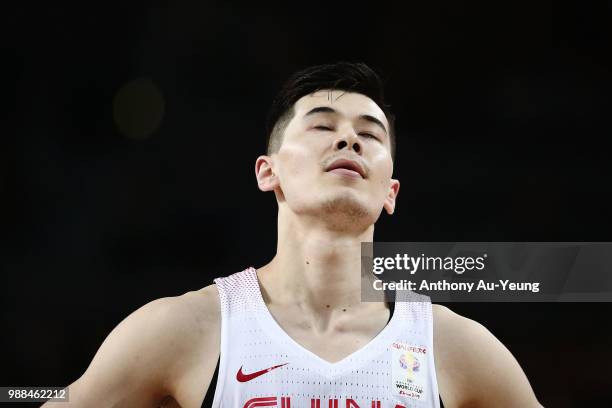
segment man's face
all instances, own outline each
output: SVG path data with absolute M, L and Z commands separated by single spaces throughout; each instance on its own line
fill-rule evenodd
M 383 206 L 392 214 L 399 185 L 398 180 L 392 180 L 393 164 L 390 151 L 389 124 L 383 112 L 375 102 L 363 94 L 323 90 L 300 98 L 294 105 L 294 116 L 287 126 L 279 152 L 272 155 L 270 162 L 270 174 L 274 174 L 274 187 L 280 204 L 285 204 L 295 213 L 319 213 L 323 216 L 330 215 L 336 216 L 343 215 L 346 221 L 373 224 L 379 216 Z M 257 166 L 258 175 L 261 167 Z

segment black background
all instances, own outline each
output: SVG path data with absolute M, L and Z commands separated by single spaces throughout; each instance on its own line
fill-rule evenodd
M 0 156 L 2 317 L 0 385 L 68 385 L 82 374 L 105 337 L 129 313 L 155 298 L 177 295 L 206 286 L 216 277 L 269 262 L 276 248 L 276 205 L 273 195 L 258 192 L 254 175 L 254 159 L 265 150 L 264 113 L 282 82 L 295 70 L 314 64 L 340 60 L 363 61 L 379 71 L 387 84 L 387 94 L 397 118 L 398 146 L 395 175 L 402 183 L 396 215 L 379 219 L 374 237 L 379 241 L 611 241 L 610 164 L 611 26 L 612 2 L 498 2 L 462 4 L 456 1 L 406 3 L 402 5 L 304 2 L 275 5 L 177 1 L 170 4 L 88 2 L 25 7 L 4 11 L 7 94 L 16 96 L 7 109 Z M 612 361 L 609 304 L 453 304 L 450 308 L 485 325 L 513 352 L 527 374 L 538 397 L 546 407 L 609 406 Z M 164 104 L 163 117 L 137 93 L 121 92 L 127 85 L 152 83 Z M 148 137 L 134 137 L 147 125 L 155 129 Z M 128 131 L 120 129 L 128 117 Z

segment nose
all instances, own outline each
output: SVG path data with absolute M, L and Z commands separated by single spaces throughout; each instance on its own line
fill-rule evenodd
M 362 147 L 358 138 L 354 133 L 350 132 L 335 140 L 334 145 L 334 151 L 340 151 L 344 149 L 352 150 L 356 153 L 361 155 Z

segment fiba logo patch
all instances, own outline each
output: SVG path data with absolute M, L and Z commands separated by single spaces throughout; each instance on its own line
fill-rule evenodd
M 410 399 L 420 401 L 425 401 L 427 397 L 428 382 L 427 347 L 420 345 L 416 345 L 397 342 L 393 342 L 391 346 L 392 354 L 392 385 L 396 395 L 403 398 L 402 401 L 407 401 Z
M 420 362 L 416 355 L 410 351 L 405 353 L 401 354 L 399 361 L 401 368 L 407 371 L 407 376 L 406 378 L 408 382 L 413 382 L 415 375 L 420 369 Z

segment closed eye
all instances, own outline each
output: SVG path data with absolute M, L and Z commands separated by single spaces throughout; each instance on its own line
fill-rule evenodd
M 315 129 L 325 131 L 333 131 L 334 129 L 330 127 L 322 125 L 317 125 L 319 126 L 314 126 L 313 129 Z M 378 140 L 380 139 L 373 134 L 366 132 L 362 132 L 358 135 L 373 139 Z
M 365 133 L 363 132 L 359 134 L 359 135 L 378 140 L 378 138 L 374 135 L 369 133 Z

